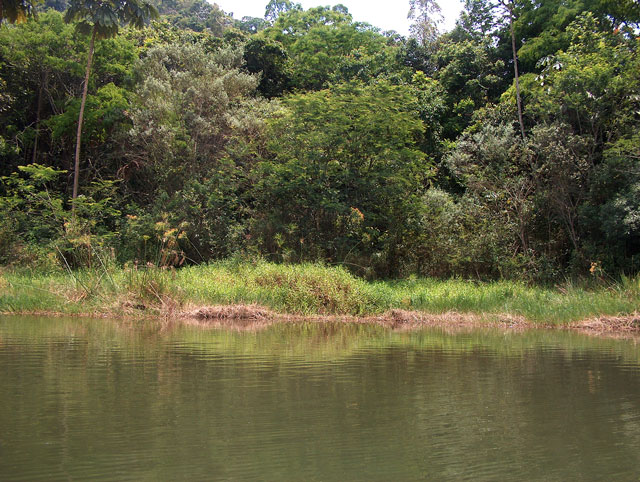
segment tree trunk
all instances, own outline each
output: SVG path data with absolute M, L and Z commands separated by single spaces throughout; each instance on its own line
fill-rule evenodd
M 509 11 L 509 18 L 513 57 L 516 89 L 516 95 L 518 115 L 521 133 L 523 139 L 526 137 L 525 132 L 523 120 L 522 107 L 521 97 L 520 92 L 518 63 L 515 36 L 513 22 L 514 22 L 513 9 L 512 11 L 513 6 L 507 7 Z
M 74 202 L 78 195 L 79 173 L 80 160 L 81 140 L 84 112 L 88 88 L 88 84 L 93 54 L 96 35 L 97 31 L 94 26 L 89 48 L 87 63 L 83 91 L 78 122 L 75 154 L 74 169 L 74 179 L 72 200 L 73 198 Z M 72 204 L 72 209 L 75 210 L 75 203 Z

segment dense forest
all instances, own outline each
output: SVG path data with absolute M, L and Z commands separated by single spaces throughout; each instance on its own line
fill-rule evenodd
M 45 270 L 92 265 L 108 256 L 117 262 L 177 266 L 236 256 L 283 262 L 317 261 L 343 266 L 369 279 L 414 276 L 521 279 L 547 283 L 565 277 L 635 274 L 640 268 L 640 4 L 634 0 L 466 0 L 454 30 L 441 33 L 439 7 L 433 0 L 413 0 L 406 6 L 413 23 L 408 38 L 355 20 L 343 5 L 306 9 L 288 0 L 270 0 L 263 18 L 235 18 L 203 0 L 154 0 L 150 3 L 118 0 L 0 0 L 0 264 Z

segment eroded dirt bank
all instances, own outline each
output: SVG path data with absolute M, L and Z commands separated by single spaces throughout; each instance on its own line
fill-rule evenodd
M 437 314 L 404 310 L 391 310 L 381 315 L 367 316 L 321 315 L 310 316 L 281 314 L 256 305 L 228 305 L 199 307 L 182 312 L 176 317 L 185 323 L 203 325 L 223 325 L 228 326 L 231 321 L 241 324 L 270 324 L 276 322 L 301 322 L 305 321 L 363 323 L 377 324 L 397 329 L 409 329 L 423 327 L 435 327 L 448 329 L 495 328 L 510 330 L 521 330 L 537 328 L 575 330 L 594 335 L 640 336 L 640 314 L 620 317 L 597 317 L 567 324 L 537 323 L 529 321 L 521 316 L 449 312 Z
M 37 311 L 1 313 L 3 315 L 29 315 L 63 317 L 111 318 L 131 320 L 151 320 L 202 326 L 235 328 L 242 329 L 265 327 L 275 323 L 292 322 L 356 323 L 369 324 L 376 324 L 394 329 L 409 330 L 425 327 L 434 327 L 454 330 L 480 328 L 494 328 L 512 331 L 520 331 L 530 329 L 574 330 L 593 335 L 620 337 L 640 337 L 640 313 L 618 317 L 606 316 L 596 317 L 569 323 L 555 323 L 533 322 L 524 317 L 507 314 L 483 313 L 461 313 L 453 311 L 442 313 L 432 313 L 395 309 L 376 315 L 357 316 L 353 315 L 315 315 L 283 314 L 258 305 L 238 305 L 188 306 L 181 310 L 171 307 L 150 312 L 128 309 L 109 312 L 77 313 L 73 314 L 57 312 Z

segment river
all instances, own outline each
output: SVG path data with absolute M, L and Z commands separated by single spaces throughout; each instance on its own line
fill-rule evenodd
M 0 317 L 0 480 L 110 479 L 127 480 L 450 480 L 636 480 L 640 472 L 640 347 L 635 341 L 598 338 L 562 331 L 509 332 L 482 330 L 448 333 L 441 329 L 395 330 L 374 325 L 307 323 L 247 324 L 207 327 L 119 321 L 28 317 Z

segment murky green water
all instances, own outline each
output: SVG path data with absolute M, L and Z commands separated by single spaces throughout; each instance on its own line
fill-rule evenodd
M 569 333 L 543 332 L 512 333 L 476 332 L 449 335 L 437 330 L 398 332 L 374 326 L 305 324 L 246 327 L 249 331 L 127 324 L 118 322 L 0 317 L 0 480 L 76 479 L 361 480 L 469 479 L 476 480 L 638 480 L 640 473 L 640 347 L 633 342 L 597 339 Z

